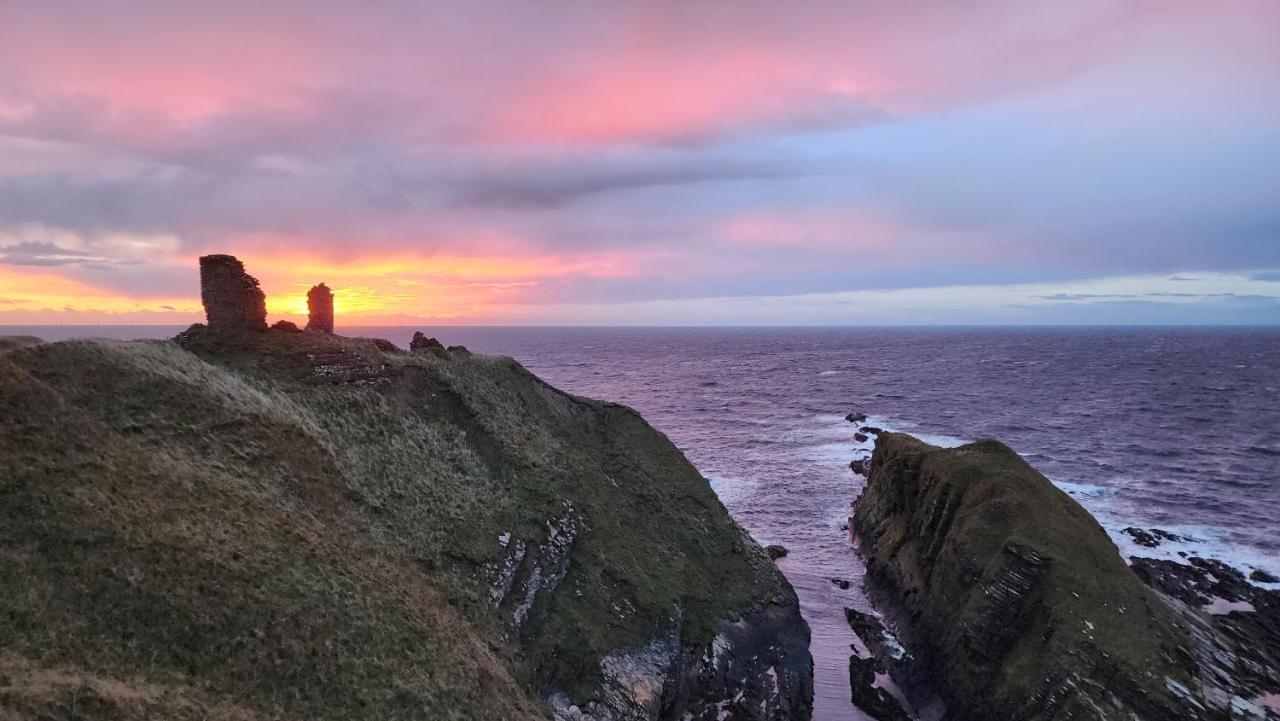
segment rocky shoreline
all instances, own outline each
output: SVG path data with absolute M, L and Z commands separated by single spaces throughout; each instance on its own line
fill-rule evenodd
M 865 415 L 849 414 L 859 433 L 877 437 L 873 454 L 851 462 L 852 471 L 868 476 L 866 488 L 854 504 L 849 530 L 868 568 L 867 589 L 883 618 L 848 610 L 846 615 L 858 640 L 849 662 L 854 704 L 879 721 L 898 721 L 909 718 L 946 721 L 1167 720 L 1278 719 L 1280 709 L 1280 591 L 1259 587 L 1270 575 L 1259 570 L 1253 580 L 1222 562 L 1190 556 L 1184 562 L 1136 557 L 1125 563 L 1116 547 L 1087 512 L 1001 443 L 987 440 L 952 449 L 936 448 L 903 434 L 863 427 Z M 1182 538 L 1161 529 L 1125 529 L 1138 544 L 1152 547 Z

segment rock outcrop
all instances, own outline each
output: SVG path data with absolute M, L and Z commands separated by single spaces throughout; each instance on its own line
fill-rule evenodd
M 256 279 L 246 273 L 243 263 L 231 255 L 214 254 L 199 258 L 201 289 L 201 298 L 209 327 L 226 330 L 263 330 L 267 328 L 266 319 L 265 296 Z
M 325 283 L 321 283 L 312 287 L 307 294 L 307 302 L 309 315 L 306 330 L 319 332 L 334 333 L 334 295 Z
M 1221 561 L 1191 556 L 1186 564 L 1169 560 L 1136 557 L 1131 560 L 1134 572 L 1163 598 L 1181 617 L 1192 638 L 1193 668 L 1210 706 L 1233 713 L 1231 718 L 1263 719 L 1267 711 L 1257 699 L 1270 698 L 1274 706 L 1271 718 L 1280 718 L 1280 590 L 1265 589 L 1252 584 L 1241 571 Z
M 1004 445 L 989 439 L 953 449 L 936 448 L 904 434 L 881 432 L 878 437 L 865 490 L 856 503 L 852 524 L 867 562 L 869 587 L 896 624 L 907 649 L 927 663 L 954 719 L 969 721 L 1131 721 L 1188 721 L 1217 718 L 1191 666 L 1188 635 L 1171 611 L 1130 570 L 1105 532 L 1087 512 Z
M 426 336 L 419 331 L 415 331 L 410 343 L 410 351 L 415 352 L 423 352 L 432 354 L 442 358 L 449 356 L 449 352 L 437 339 Z

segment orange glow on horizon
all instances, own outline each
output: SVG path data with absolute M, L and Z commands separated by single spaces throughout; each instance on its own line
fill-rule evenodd
M 635 273 L 634 259 L 615 253 L 570 258 L 548 255 L 514 256 L 447 254 L 398 254 L 337 261 L 295 254 L 259 254 L 244 251 L 236 253 L 266 293 L 269 320 L 304 320 L 307 315 L 306 292 L 322 281 L 335 291 L 335 315 L 350 322 L 381 318 L 484 319 L 496 316 L 506 308 L 526 303 L 540 282 L 575 277 L 616 278 Z M 65 268 L 0 267 L 0 324 L 43 324 L 59 314 L 69 320 L 92 317 L 97 322 L 123 322 L 186 323 L 203 319 L 195 273 L 197 258 L 171 261 L 172 266 L 192 269 L 191 295 L 177 298 L 141 296 L 102 288 L 64 275 Z

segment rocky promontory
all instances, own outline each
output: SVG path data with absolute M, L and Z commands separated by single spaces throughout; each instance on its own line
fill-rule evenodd
M 511 359 L 451 348 L 444 352 L 403 351 L 386 341 L 266 326 L 261 292 L 234 257 L 214 256 L 203 279 L 211 326 L 195 325 L 171 341 L 6 341 L 0 356 L 0 719 L 589 719 L 593 721 L 804 721 L 812 706 L 812 663 L 795 593 L 765 551 L 732 520 L 707 483 L 675 446 L 628 407 L 569 395 L 549 386 Z
M 867 563 L 869 589 L 920 667 L 901 680 L 908 684 L 925 678 L 945 700 L 949 719 L 969 721 L 1130 721 L 1185 721 L 1234 718 L 1266 684 L 1242 686 L 1213 664 L 1222 664 L 1205 641 L 1215 631 L 1193 629 L 1188 617 L 1147 586 L 1129 568 L 1106 533 L 1086 511 L 1003 444 L 989 439 L 956 448 L 933 447 L 903 433 L 880 433 L 869 466 L 866 488 L 856 502 L 851 525 Z M 1186 585 L 1166 580 L 1166 594 Z

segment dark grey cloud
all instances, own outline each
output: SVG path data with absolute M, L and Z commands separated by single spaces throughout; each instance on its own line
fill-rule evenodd
M 78 236 L 77 251 L 31 242 L 0 249 L 0 263 L 54 266 L 98 286 L 139 293 L 188 288 L 191 278 L 157 263 L 127 266 L 103 238 L 114 235 L 164 235 L 185 255 L 204 249 L 305 252 L 334 257 L 448 250 L 495 255 L 620 256 L 616 274 L 547 280 L 529 296 L 566 302 L 760 295 L 1203 271 L 1248 272 L 1256 280 L 1280 280 L 1280 252 L 1280 132 L 1273 74 L 1275 8 L 1130 7 L 1104 2 L 1013 6 L 992 0 L 918 7 L 821 1 L 802 12 L 769 2 L 730 6 L 662 2 L 629 8 L 607 2 L 552 9 L 501 2 L 360 4 L 321 0 L 303 6 L 230 1 L 214 5 L 29 3 L 13 7 L 0 33 L 0 233 L 30 239 L 29 225 Z M 1049 306 L 1088 301 L 1159 300 L 1159 296 L 1064 294 L 1043 295 Z M 503 52 L 475 52 L 476 38 Z

